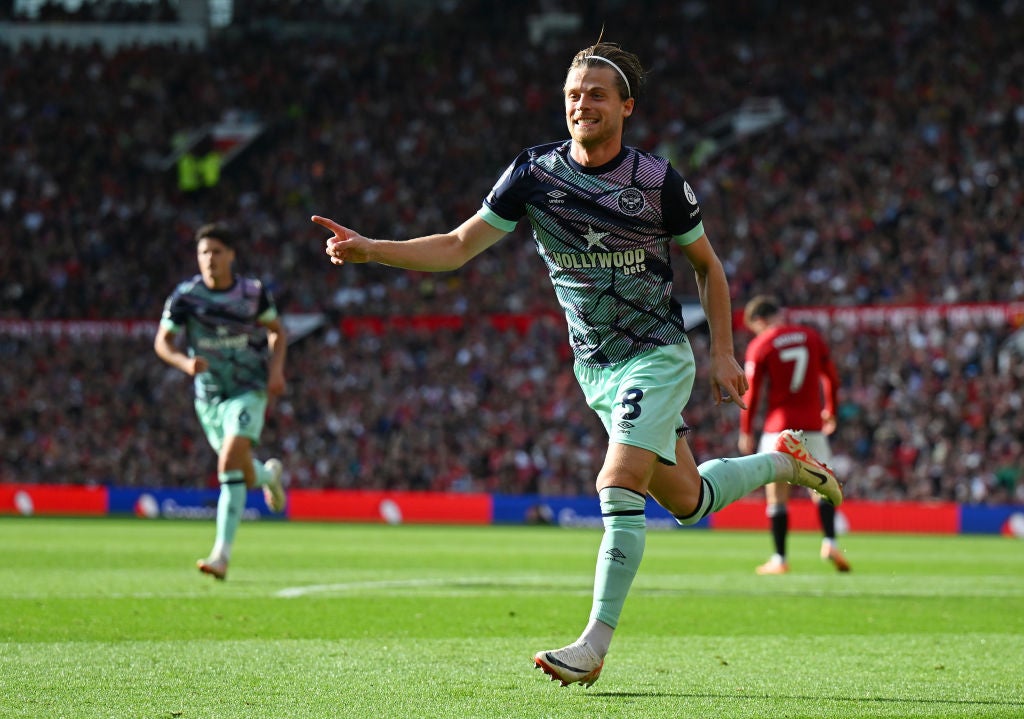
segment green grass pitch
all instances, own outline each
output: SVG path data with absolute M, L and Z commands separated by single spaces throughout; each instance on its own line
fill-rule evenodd
M 800 532 L 790 537 L 790 575 L 760 578 L 752 571 L 770 552 L 768 532 L 651 531 L 641 569 L 627 603 L 601 679 L 592 688 L 560 687 L 532 668 L 532 653 L 573 641 L 587 620 L 599 531 L 528 527 L 448 527 L 243 522 L 227 582 L 216 582 L 193 568 L 212 542 L 213 523 L 130 519 L 60 519 L 0 517 L 0 717 L 138 717 L 200 719 L 315 717 L 729 717 L 845 719 L 873 717 L 1024 717 L 1024 542 L 997 536 L 851 535 L 843 538 L 854 572 L 840 576 L 817 557 L 818 535 Z

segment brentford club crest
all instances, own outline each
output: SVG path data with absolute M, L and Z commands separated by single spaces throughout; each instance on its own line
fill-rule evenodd
M 618 209 L 626 215 L 633 216 L 640 214 L 645 207 L 646 203 L 645 198 L 642 192 L 635 188 L 628 188 L 619 192 L 618 199 Z

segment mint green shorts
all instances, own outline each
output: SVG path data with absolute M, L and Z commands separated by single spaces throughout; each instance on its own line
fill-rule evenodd
M 635 358 L 604 368 L 592 368 L 575 364 L 574 371 L 588 404 L 600 417 L 611 442 L 640 447 L 652 451 L 666 464 L 675 465 L 675 442 L 687 429 L 681 413 L 691 394 L 696 373 L 695 362 L 689 342 L 653 349 Z
M 212 448 L 219 454 L 226 438 L 232 436 L 248 437 L 254 445 L 258 444 L 263 429 L 268 396 L 265 391 L 252 391 L 230 398 L 213 402 L 197 399 L 194 403 L 199 422 Z

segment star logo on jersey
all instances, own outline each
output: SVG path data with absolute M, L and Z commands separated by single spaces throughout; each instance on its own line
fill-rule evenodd
M 589 250 L 596 246 L 603 250 L 608 251 L 607 246 L 601 241 L 610 233 L 604 232 L 604 233 L 595 231 L 589 224 L 588 227 L 588 232 L 582 236 L 586 239 L 588 244 L 587 249 Z

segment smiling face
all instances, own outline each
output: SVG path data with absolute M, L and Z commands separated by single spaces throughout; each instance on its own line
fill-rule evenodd
M 614 158 L 621 149 L 624 120 L 631 115 L 634 105 L 634 98 L 623 99 L 617 84 L 618 76 L 614 68 L 582 66 L 571 69 L 567 75 L 564 90 L 566 121 L 573 142 L 572 155 L 575 160 L 586 166 L 598 166 Z
M 197 244 L 197 261 L 205 285 L 211 289 L 225 289 L 231 286 L 233 279 L 233 273 L 232 269 L 235 256 L 235 251 L 216 238 L 207 237 L 199 240 Z

